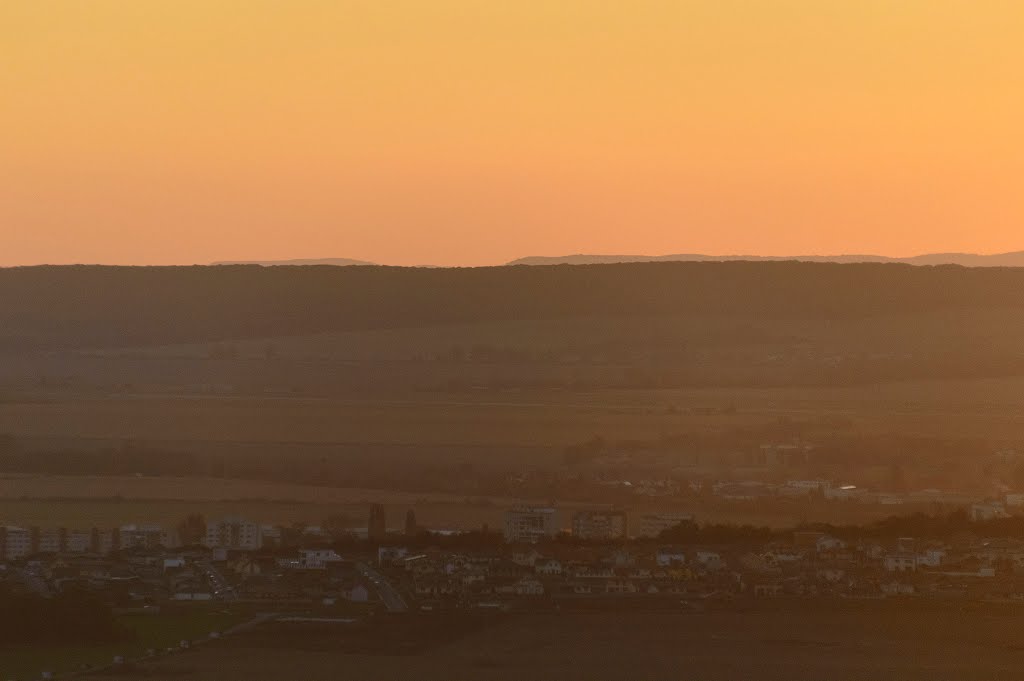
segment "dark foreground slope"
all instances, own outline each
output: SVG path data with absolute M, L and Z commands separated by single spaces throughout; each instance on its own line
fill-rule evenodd
M 900 603 L 879 602 L 824 608 L 789 606 L 742 612 L 689 613 L 619 612 L 544 614 L 499 621 L 458 639 L 409 653 L 409 646 L 381 645 L 374 651 L 352 651 L 351 632 L 339 631 L 315 637 L 294 634 L 271 639 L 240 636 L 193 652 L 140 665 L 134 674 L 123 672 L 97 678 L 178 678 L 190 681 L 229 681 L 258 678 L 264 681 L 350 679 L 379 680 L 413 678 L 423 681 L 627 681 L 632 679 L 686 681 L 942 681 L 1018 679 L 1023 639 L 1014 624 L 1020 612 L 1006 608 L 977 608 L 967 612 L 952 604 L 939 604 L 926 610 L 906 608 Z M 392 638 L 386 630 L 377 633 L 382 645 Z M 430 629 L 430 638 L 437 640 L 441 622 Z
M 1024 312 L 1024 269 L 979 269 L 868 264 L 731 262 L 725 263 L 651 263 L 537 268 L 517 267 L 458 269 L 295 267 L 264 268 L 256 266 L 137 268 L 80 266 L 0 269 L 0 349 L 15 350 L 156 345 L 372 329 L 412 327 L 505 320 L 543 320 L 591 317 L 727 316 L 750 322 L 767 319 L 843 320 L 944 311 L 999 310 L 1010 316 Z

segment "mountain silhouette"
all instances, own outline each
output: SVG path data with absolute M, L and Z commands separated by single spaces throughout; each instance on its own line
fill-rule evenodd
M 776 256 L 734 255 L 719 256 L 700 254 L 675 254 L 655 256 L 645 255 L 618 255 L 578 254 L 562 256 L 529 256 L 510 261 L 507 265 L 605 264 L 639 262 L 657 262 L 742 261 L 788 261 L 854 263 L 899 263 L 915 265 L 959 265 L 969 267 L 1024 267 L 1024 251 L 985 255 L 966 253 L 935 253 L 902 258 L 864 254 Z

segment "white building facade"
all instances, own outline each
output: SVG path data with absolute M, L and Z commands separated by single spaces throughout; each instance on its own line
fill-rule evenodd
M 505 539 L 509 542 L 534 542 L 546 537 L 554 537 L 559 531 L 558 514 L 555 508 L 519 507 L 506 511 L 505 524 Z
M 203 543 L 206 547 L 239 550 L 258 550 L 262 545 L 263 533 L 259 523 L 236 517 L 229 517 L 216 521 L 212 521 L 207 524 L 207 528 Z

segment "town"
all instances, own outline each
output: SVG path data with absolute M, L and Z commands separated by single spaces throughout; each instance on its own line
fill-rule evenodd
M 680 513 L 630 513 L 613 509 L 577 510 L 567 515 L 556 507 L 514 507 L 506 510 L 504 531 L 432 532 L 419 526 L 410 510 L 400 531 L 389 529 L 383 506 L 372 506 L 366 527 L 329 533 L 319 526 L 276 526 L 236 517 L 209 520 L 192 514 L 175 529 L 130 523 L 108 531 L 0 527 L 0 577 L 8 590 L 49 597 L 73 590 L 92 592 L 114 607 L 159 609 L 162 604 L 221 601 L 331 610 L 353 605 L 390 612 L 446 610 L 468 608 L 503 610 L 547 608 L 585 600 L 641 607 L 693 607 L 716 601 L 752 598 L 926 598 L 1024 601 L 1024 516 L 1009 515 L 1000 504 L 976 504 L 943 516 L 894 517 L 871 528 L 796 528 L 789 530 L 700 525 L 692 515 Z M 920 536 L 897 534 L 920 527 Z

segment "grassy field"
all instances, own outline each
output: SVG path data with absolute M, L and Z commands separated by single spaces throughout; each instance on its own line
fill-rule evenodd
M 11 399 L 0 404 L 0 431 L 32 443 L 80 442 L 83 447 L 130 441 L 171 444 L 194 451 L 239 442 L 251 445 L 356 447 L 381 444 L 415 452 L 416 448 L 450 448 L 474 453 L 489 448 L 539 456 L 599 433 L 610 439 L 652 438 L 660 434 L 772 422 L 780 416 L 807 418 L 842 415 L 864 432 L 899 432 L 934 436 L 1024 439 L 1024 379 L 1005 379 L 902 382 L 860 387 L 813 388 L 650 390 L 583 392 L 548 390 L 492 390 L 453 394 L 423 394 L 354 400 L 223 397 L 106 397 L 102 399 Z M 734 407 L 736 413 L 703 415 L 693 409 Z
M 518 503 L 548 504 L 550 499 L 524 499 L 505 497 L 469 497 L 436 493 L 425 494 L 386 490 L 322 487 L 256 481 L 197 478 L 146 478 L 111 476 L 10 476 L 0 479 L 0 523 L 31 527 L 108 528 L 129 523 L 153 523 L 172 528 L 190 513 L 203 513 L 209 520 L 236 514 L 270 524 L 302 523 L 317 526 L 334 513 L 351 517 L 354 526 L 364 527 L 371 503 L 384 504 L 390 529 L 401 529 L 407 510 L 414 510 L 419 524 L 432 529 L 476 529 L 485 524 L 492 528 L 503 527 L 505 509 Z M 839 524 L 868 522 L 893 514 L 893 507 L 853 504 L 818 503 L 812 507 L 797 503 L 767 507 L 741 503 L 708 505 L 692 499 L 684 503 L 654 499 L 639 499 L 627 510 L 691 512 L 703 522 L 718 522 L 787 528 L 810 519 Z M 561 501 L 562 522 L 566 529 L 573 510 L 593 508 L 594 504 Z M 901 514 L 923 509 L 904 505 Z
M 848 433 L 901 433 L 953 438 L 976 437 L 1017 447 L 1024 441 L 1024 379 L 892 383 L 865 387 L 576 392 L 572 391 L 528 390 L 409 395 L 355 400 L 185 397 L 21 398 L 0 402 L 0 433 L 12 433 L 20 449 L 60 451 L 71 461 L 77 451 L 117 450 L 127 441 L 169 453 L 184 452 L 230 460 L 263 456 L 285 461 L 291 455 L 323 460 L 336 471 L 395 470 L 414 464 L 445 466 L 471 464 L 478 470 L 562 466 L 562 448 L 600 434 L 609 440 L 652 439 L 667 435 L 773 423 L 782 416 L 803 421 L 838 416 L 848 420 Z M 128 522 L 154 522 L 172 526 L 190 512 L 199 511 L 212 518 L 235 513 L 274 523 L 321 523 L 329 514 L 346 513 L 361 523 L 371 503 L 384 503 L 395 527 L 411 507 L 422 524 L 437 528 L 500 527 L 503 509 L 514 500 L 223 479 L 119 476 L 40 476 L 0 478 L 0 521 L 19 525 L 108 527 Z M 767 515 L 737 507 L 714 510 L 686 508 L 709 520 L 788 526 L 809 518 L 799 507 Z M 885 512 L 857 508 L 858 515 L 828 516 L 832 509 L 819 509 L 814 519 L 859 523 Z M 735 406 L 735 413 L 701 413 L 698 408 Z M 889 470 L 883 466 L 879 475 L 883 485 Z
M 179 658 L 146 665 L 145 674 L 201 681 L 230 681 L 247 679 L 324 681 L 340 678 L 375 680 L 415 678 L 425 681 L 509 681 L 526 678 L 538 681 L 605 681 L 635 679 L 651 681 L 735 681 L 742 678 L 769 681 L 960 681 L 967 678 L 991 681 L 1018 679 L 1024 647 L 1024 635 L 1015 624 L 1021 613 L 1020 608 L 972 607 L 967 609 L 951 604 L 905 607 L 897 602 L 861 604 L 803 605 L 767 605 L 741 612 L 673 613 L 627 611 L 528 615 L 496 621 L 414 654 L 347 652 L 337 632 L 314 641 L 307 637 L 283 637 L 269 644 L 264 637 L 247 643 L 246 634 Z
M 477 528 L 484 523 L 500 527 L 505 508 L 518 500 L 499 497 L 475 498 L 441 494 L 414 494 L 396 491 L 322 487 L 256 481 L 195 478 L 147 478 L 108 476 L 10 476 L 0 480 L 0 521 L 16 525 L 49 527 L 64 526 L 75 528 L 110 527 L 128 523 L 156 523 L 172 528 L 188 514 L 198 512 L 211 519 L 232 515 L 241 515 L 269 523 L 289 524 L 295 522 L 319 525 L 331 514 L 345 514 L 364 527 L 370 504 L 384 504 L 393 529 L 401 528 L 407 510 L 414 509 L 420 523 L 433 528 Z M 567 509 L 579 506 L 568 504 Z
M 722 421 L 683 414 L 666 414 L 666 408 L 678 394 L 605 395 L 583 394 L 566 395 L 548 390 L 485 394 L 453 395 L 443 399 L 431 396 L 391 400 L 339 400 L 219 398 L 118 398 L 8 403 L 0 405 L 0 431 L 26 438 L 75 438 L 101 440 L 135 439 L 141 441 L 196 443 L 235 442 L 297 444 L 380 444 L 430 446 L 554 446 L 574 443 L 603 431 L 627 438 L 646 436 L 666 428 L 680 429 Z M 715 406 L 724 406 L 723 396 L 706 396 Z M 758 417 L 755 411 L 738 416 L 739 420 Z
M 84 647 L 65 647 L 7 650 L 0 648 L 0 679 L 38 679 L 43 671 L 63 673 L 80 669 L 85 665 L 96 667 L 111 663 L 116 655 L 129 658 L 142 656 L 148 649 L 163 649 L 177 646 L 182 639 L 195 640 L 207 638 L 211 632 L 220 632 L 248 619 L 249 615 L 213 610 L 200 606 L 190 611 L 178 611 L 172 614 L 148 615 L 124 615 L 118 619 L 131 633 L 123 643 Z

